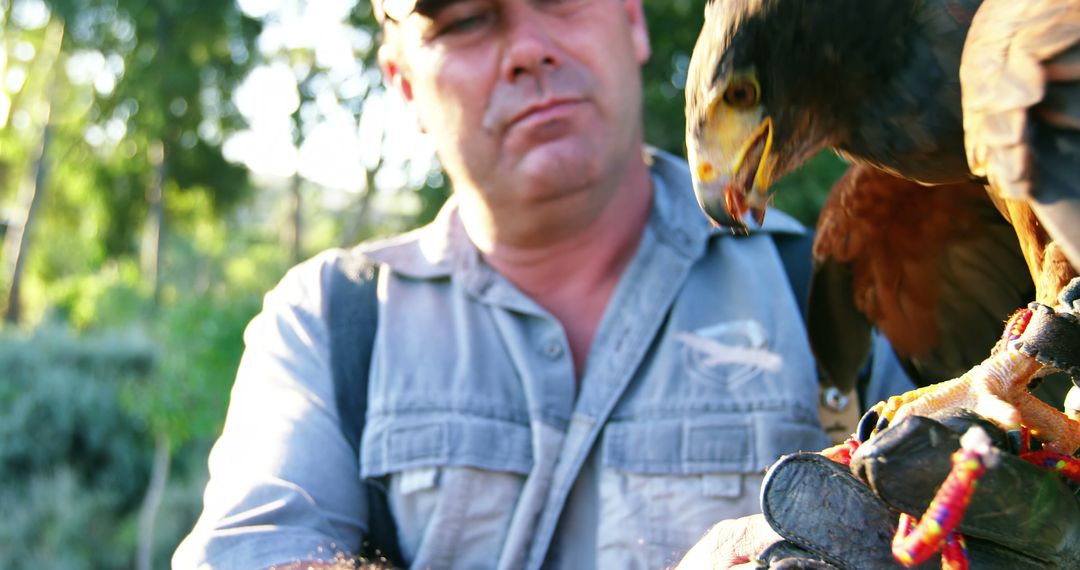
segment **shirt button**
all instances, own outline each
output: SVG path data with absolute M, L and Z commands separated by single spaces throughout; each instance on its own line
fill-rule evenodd
M 543 352 L 545 356 L 552 360 L 557 360 L 563 355 L 564 351 L 563 347 L 560 343 L 556 342 L 551 342 L 544 347 Z

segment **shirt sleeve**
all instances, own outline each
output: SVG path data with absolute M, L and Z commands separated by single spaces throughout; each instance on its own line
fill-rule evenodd
M 171 562 L 175 569 L 203 568 L 256 569 L 299 560 L 333 560 L 336 554 L 355 552 L 366 529 L 366 501 L 358 471 L 358 460 L 341 431 L 335 401 L 329 357 L 328 336 L 321 308 L 327 268 L 332 254 L 323 254 L 292 269 L 265 298 L 262 311 L 250 322 L 244 334 L 245 349 L 233 388 L 224 428 L 209 457 L 210 478 L 205 491 L 203 512 L 194 528 L 177 549 Z

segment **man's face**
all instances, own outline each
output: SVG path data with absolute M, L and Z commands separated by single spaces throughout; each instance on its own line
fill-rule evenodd
M 389 33 L 384 68 L 393 84 L 412 102 L 423 129 L 434 136 L 439 157 L 459 191 L 472 189 L 493 206 L 510 201 L 525 203 L 554 199 L 617 177 L 629 158 L 639 155 L 642 136 L 640 66 L 649 56 L 649 43 L 639 0 L 420 0 L 416 10 Z

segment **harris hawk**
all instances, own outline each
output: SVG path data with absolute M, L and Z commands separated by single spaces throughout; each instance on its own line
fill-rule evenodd
M 751 211 L 760 222 L 773 183 L 825 147 L 852 161 L 854 170 L 839 184 L 848 204 L 871 204 L 890 193 L 896 219 L 909 215 L 913 251 L 922 254 L 940 247 L 939 238 L 959 243 L 997 233 L 970 185 L 985 186 L 984 195 L 1013 227 L 1038 302 L 1053 306 L 1080 264 L 1080 118 L 1080 0 L 711 0 L 706 6 L 705 23 L 691 59 L 686 86 L 687 148 L 698 201 L 713 220 L 745 232 L 744 216 Z M 928 412 L 941 407 L 966 406 L 1010 428 L 1024 422 L 1069 452 L 1080 446 L 1080 425 L 1033 398 L 1025 387 L 1045 367 L 1033 357 L 1009 347 L 992 355 L 959 379 L 905 395 L 877 408 L 886 418 Z M 933 280 L 903 279 L 901 270 L 876 281 L 854 273 L 861 264 L 848 262 L 843 273 L 815 277 L 816 297 L 836 300 L 842 292 L 850 296 L 858 310 L 882 326 L 865 301 L 876 296 L 897 303 L 904 318 L 903 299 L 935 299 L 924 290 Z M 849 229 L 825 226 L 818 236 L 817 252 L 844 252 L 854 235 Z M 891 240 L 903 232 L 861 242 L 860 255 L 873 257 L 899 252 Z M 943 203 L 976 209 L 957 217 L 935 218 L 930 210 Z M 965 286 L 973 303 L 1000 284 L 990 280 Z M 820 356 L 843 342 L 820 338 L 814 347 Z M 895 256 L 860 266 L 881 267 L 905 263 Z M 1006 254 L 986 254 L 990 264 L 1009 265 Z M 826 222 L 841 224 L 845 215 L 827 217 Z M 945 334 L 966 335 L 957 325 Z M 939 257 L 926 267 L 944 268 Z M 905 192 L 903 201 L 891 193 L 900 188 Z M 824 324 L 826 334 L 840 329 Z

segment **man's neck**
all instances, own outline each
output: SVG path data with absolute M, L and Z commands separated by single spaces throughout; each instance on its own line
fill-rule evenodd
M 561 322 L 568 337 L 578 376 L 582 374 L 586 357 L 593 337 L 616 285 L 638 246 L 650 211 L 653 192 L 647 166 L 635 164 L 626 178 L 590 223 L 580 225 L 574 232 L 562 235 L 552 230 L 550 240 L 534 240 L 525 245 L 508 245 L 497 242 L 481 249 L 485 260 L 500 273 L 547 310 Z

